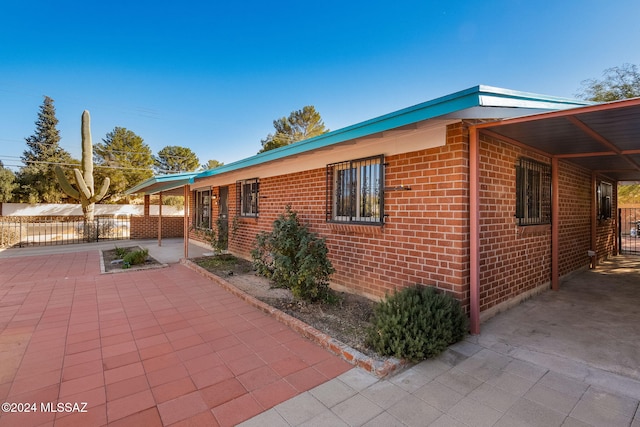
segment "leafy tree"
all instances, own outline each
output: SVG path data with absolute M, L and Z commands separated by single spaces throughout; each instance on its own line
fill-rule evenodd
M 314 106 L 306 106 L 301 110 L 294 111 L 288 116 L 272 121 L 276 132 L 268 135 L 265 139 L 261 140 L 262 148 L 259 153 L 265 152 L 273 149 L 288 145 L 295 142 L 321 135 L 329 131 L 325 126 L 319 112 L 316 111 Z
M 155 166 L 158 173 L 174 173 L 195 171 L 199 166 L 199 160 L 195 153 L 189 148 L 177 146 L 167 146 L 160 150 L 155 160 Z
M 577 95 L 583 99 L 599 102 L 606 102 L 637 97 L 640 97 L 640 70 L 637 65 L 627 63 L 619 67 L 612 67 L 604 71 L 602 80 L 592 79 L 587 79 L 582 82 L 583 90 Z
M 108 133 L 102 143 L 94 144 L 94 161 L 99 182 L 108 176 L 112 181 L 105 199 L 116 200 L 128 189 L 153 176 L 152 166 L 154 165 L 154 159 L 150 147 L 144 143 L 142 138 L 126 128 L 115 127 L 113 131 Z
M 204 170 L 208 170 L 216 168 L 224 165 L 224 163 L 217 160 L 211 159 L 205 164 L 201 165 L 201 169 Z
M 39 110 L 35 134 L 25 139 L 28 149 L 23 152 L 22 160 L 25 165 L 18 173 L 18 182 L 20 187 L 17 191 L 19 200 L 24 202 L 35 203 L 41 202 L 54 203 L 62 201 L 66 196 L 60 189 L 57 183 L 54 170 L 55 165 L 76 163 L 68 152 L 59 146 L 60 136 L 57 127 L 58 120 L 55 115 L 54 100 L 46 95 Z
M 18 184 L 15 182 L 16 178 L 14 173 L 9 169 L 4 167 L 2 161 L 0 161 L 0 202 L 12 202 L 14 195 L 14 190 L 18 189 Z

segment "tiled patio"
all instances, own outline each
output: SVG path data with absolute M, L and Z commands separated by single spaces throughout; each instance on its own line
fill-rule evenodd
M 282 324 L 181 265 L 172 265 L 166 268 L 120 274 L 100 274 L 98 251 L 0 259 L 0 402 L 36 403 L 37 413 L 0 413 L 0 426 L 103 425 L 123 426 L 234 425 L 321 384 L 351 369 L 351 365 L 306 340 Z M 88 403 L 85 413 L 43 412 L 40 405 L 48 403 Z

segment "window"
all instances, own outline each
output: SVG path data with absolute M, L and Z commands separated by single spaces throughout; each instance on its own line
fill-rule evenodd
M 383 171 L 383 156 L 374 157 L 331 164 L 327 166 L 326 220 L 332 222 L 343 222 L 369 224 L 383 224 L 383 186 L 384 182 Z
M 597 219 L 602 220 L 611 219 L 612 215 L 612 184 L 607 182 L 600 182 L 597 187 L 596 195 L 597 211 Z
M 240 212 L 240 216 L 251 217 L 258 217 L 259 179 L 255 178 L 250 180 L 239 181 L 236 183 L 238 200 L 238 211 Z
M 516 216 L 518 219 L 518 225 L 527 225 L 550 224 L 551 220 L 551 169 L 550 165 L 538 162 L 534 160 L 526 158 L 520 158 L 516 170 Z
M 210 189 L 206 190 L 198 190 L 194 192 L 195 198 L 195 225 L 197 229 L 211 229 L 211 190 Z

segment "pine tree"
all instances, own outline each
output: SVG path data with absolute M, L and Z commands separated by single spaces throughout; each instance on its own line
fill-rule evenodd
M 154 164 L 154 159 L 150 148 L 141 137 L 126 128 L 117 127 L 107 134 L 102 143 L 94 144 L 94 153 L 95 173 L 99 181 L 108 176 L 111 182 L 106 198 L 117 199 L 121 197 L 126 190 L 153 176 L 152 168 Z
M 45 202 L 50 203 L 62 202 L 66 195 L 60 190 L 55 177 L 54 167 L 58 164 L 68 164 L 77 163 L 66 150 L 59 146 L 60 136 L 57 127 L 58 120 L 55 114 L 54 100 L 46 95 L 39 110 L 35 134 L 25 139 L 28 149 L 24 151 L 22 158 L 24 165 L 18 173 L 18 182 L 21 187 L 17 190 L 19 199 L 24 202 L 35 203 Z

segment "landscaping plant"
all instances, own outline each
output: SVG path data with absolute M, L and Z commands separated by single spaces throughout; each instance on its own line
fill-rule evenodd
M 123 268 L 128 268 L 133 265 L 143 264 L 147 260 L 148 254 L 148 249 L 143 249 L 129 252 L 124 256 L 123 261 Z
M 261 232 L 256 239 L 256 246 L 251 252 L 255 267 L 258 273 L 272 280 L 277 287 L 289 288 L 295 297 L 308 301 L 328 301 L 332 299 L 328 281 L 329 277 L 335 270 L 327 256 L 328 252 L 324 239 L 320 238 L 309 230 L 307 226 L 301 223 L 296 213 L 287 205 L 285 213 L 280 215 L 274 222 L 272 232 Z
M 388 296 L 375 307 L 372 325 L 368 332 L 367 344 L 381 355 L 416 361 L 436 356 L 443 351 L 450 345 L 462 339 L 467 331 L 467 318 L 456 299 L 433 288 L 418 285 L 413 287 L 407 288 Z

